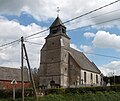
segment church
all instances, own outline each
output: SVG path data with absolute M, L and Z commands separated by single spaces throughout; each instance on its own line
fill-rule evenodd
M 71 87 L 90 86 L 100 86 L 102 83 L 102 79 L 101 72 L 94 63 L 89 60 L 85 55 L 84 53 L 76 50 L 70 47 L 70 39 L 68 35 L 66 33 L 66 28 L 59 17 L 57 17 L 50 27 L 49 35 L 45 38 L 46 41 L 41 50 L 41 55 L 39 72 L 40 82 L 40 87 L 43 86 L 49 88 L 53 87 L 56 88 L 60 87 L 64 88 Z

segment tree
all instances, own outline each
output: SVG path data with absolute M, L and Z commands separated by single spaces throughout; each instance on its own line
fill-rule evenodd
M 36 88 L 37 90 L 39 87 L 39 77 L 38 70 L 39 69 L 36 68 L 32 69 L 32 73 L 34 81 Z

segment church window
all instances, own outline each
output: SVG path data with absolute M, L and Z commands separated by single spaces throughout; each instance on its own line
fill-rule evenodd
M 53 61 L 53 58 L 50 59 Z
M 53 29 L 52 32 L 54 34 L 58 32 L 58 29 Z
M 86 82 L 86 72 L 84 72 L 84 82 Z
M 74 85 L 76 85 L 76 82 L 74 82 Z
M 66 58 L 66 53 L 65 56 Z
M 96 75 L 96 83 L 98 83 L 98 75 Z
M 65 68 L 65 73 L 67 70 L 67 68 Z
M 93 74 L 91 72 L 91 81 L 93 78 Z
M 54 42 L 52 42 L 52 45 L 54 45 Z
M 66 33 L 64 28 L 62 28 L 62 32 L 65 33 Z

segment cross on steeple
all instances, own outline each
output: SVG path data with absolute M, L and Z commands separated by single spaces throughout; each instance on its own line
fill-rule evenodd
M 59 18 L 59 13 L 60 11 L 59 7 L 57 7 L 57 15 Z

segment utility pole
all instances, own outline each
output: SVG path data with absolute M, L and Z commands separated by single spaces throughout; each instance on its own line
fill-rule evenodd
M 37 93 L 34 81 L 31 71 L 30 65 L 27 53 L 26 49 L 25 44 L 23 44 L 24 52 L 25 52 L 26 60 L 27 62 L 30 75 L 30 80 L 32 84 L 33 89 L 36 100 L 38 99 L 37 94 Z
M 24 63 L 23 58 L 23 40 L 24 42 L 23 37 L 21 37 L 21 77 L 22 85 L 21 83 L 22 93 L 22 101 L 24 101 L 24 67 L 22 66 L 24 65 L 23 61 Z
M 115 86 L 115 74 L 113 70 L 113 80 Z

